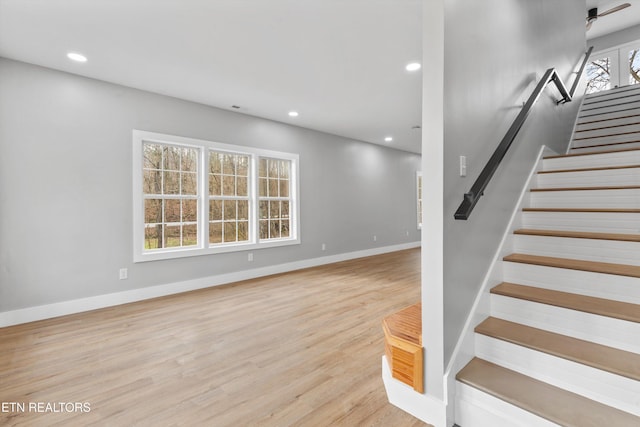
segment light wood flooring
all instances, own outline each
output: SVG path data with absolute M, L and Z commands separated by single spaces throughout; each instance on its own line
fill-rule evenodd
M 0 411 L 0 425 L 5 426 L 311 426 L 424 426 L 421 422 L 388 403 L 381 378 L 381 357 L 384 351 L 381 318 L 420 300 L 420 251 L 416 249 L 350 261 L 218 287 L 0 329 L 0 402 L 89 402 L 90 413 L 25 413 Z

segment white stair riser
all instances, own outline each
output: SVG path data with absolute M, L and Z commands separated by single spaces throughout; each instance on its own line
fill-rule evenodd
M 536 188 L 555 188 L 578 187 L 611 186 L 640 186 L 640 167 L 634 168 L 598 170 L 594 171 L 572 172 L 545 173 L 537 174 L 536 181 Z
M 634 142 L 632 143 L 616 143 L 612 145 L 580 146 L 582 147 L 572 147 L 568 154 L 596 153 L 604 152 L 608 151 L 617 150 L 640 149 L 640 142 Z
M 622 119 L 613 123 L 609 122 L 601 122 L 590 124 L 590 128 L 585 125 L 581 125 L 574 134 L 574 140 L 578 140 L 589 137 L 602 137 L 613 134 L 635 132 L 640 134 L 640 124 L 637 120 L 622 124 L 618 124 Z
M 515 234 L 513 238 L 513 248 L 516 253 L 593 261 L 633 265 L 640 266 L 640 242 L 633 242 L 609 240 L 539 236 Z
M 591 125 L 595 123 L 605 123 L 610 120 L 622 120 L 628 116 L 632 116 L 636 114 L 640 114 L 640 108 L 632 108 L 628 109 L 622 109 L 618 111 L 600 114 L 594 114 L 582 116 L 579 116 L 576 122 L 576 126 L 582 126 Z
M 528 427 L 558 427 L 559 425 L 538 416 L 530 412 L 510 404 L 500 399 L 460 382 L 456 381 L 456 392 L 455 421 L 458 425 L 466 427 L 495 427 L 499 426 Z
M 617 88 L 611 89 L 605 92 L 600 92 L 589 94 L 585 96 L 584 105 L 588 105 L 601 100 L 608 100 L 615 99 L 621 101 L 625 96 L 640 94 L 640 87 L 634 85 L 632 86 L 625 86 Z
M 595 232 L 619 233 L 626 234 L 636 234 L 640 233 L 640 213 L 613 213 L 591 212 L 534 212 L 526 211 L 522 213 L 522 227 L 524 228 Z
M 603 136 L 590 138 L 586 138 L 581 136 L 575 138 L 572 142 L 571 147 L 588 147 L 592 146 L 608 144 L 627 143 L 632 143 L 637 142 L 640 138 L 640 134 L 636 133 L 630 133 L 632 134 L 615 135 Z M 632 146 L 627 146 L 630 148 Z
M 632 277 L 589 272 L 528 264 L 503 261 L 503 280 L 506 282 L 571 293 L 629 303 L 640 304 L 640 279 Z
M 618 118 L 603 120 L 585 120 L 581 122 L 577 122 L 574 136 L 577 137 L 585 135 L 587 131 L 605 127 L 612 129 L 618 129 L 618 131 L 623 131 L 636 124 L 640 127 L 640 112 L 631 112 Z
M 624 93 L 621 93 L 616 96 L 610 97 L 606 97 L 594 98 L 586 99 L 581 108 L 581 113 L 586 112 L 594 108 L 598 108 L 616 106 L 626 105 L 631 103 L 640 102 L 640 95 L 636 92 L 628 92 Z
M 615 374 L 508 342 L 476 333 L 476 357 L 483 359 L 506 368 L 599 402 L 636 415 L 640 415 L 640 382 Z
M 588 190 L 566 191 L 534 191 L 529 193 L 529 207 L 536 208 L 607 208 L 630 209 L 640 209 L 640 188 L 635 189 Z
M 552 158 L 543 160 L 543 171 L 589 168 L 640 165 L 640 150 L 633 151 L 627 151 L 579 156 L 561 157 Z
M 499 295 L 491 294 L 491 316 L 533 327 L 585 340 L 631 352 L 640 353 L 640 324 L 632 322 L 567 309 Z
M 579 115 L 580 121 L 582 121 L 587 118 L 591 118 L 600 116 L 604 114 L 621 112 L 640 108 L 640 102 L 636 96 L 634 101 L 628 101 L 616 100 L 606 103 L 586 105 L 581 110 Z

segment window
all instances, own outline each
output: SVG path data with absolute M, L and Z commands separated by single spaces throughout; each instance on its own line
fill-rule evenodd
M 592 57 L 586 67 L 587 85 L 586 93 L 588 94 L 626 85 L 632 85 L 640 83 L 640 41 L 636 41 L 631 43 L 619 46 L 609 50 L 593 54 Z
M 298 155 L 134 130 L 133 137 L 134 250 L 134 261 L 138 262 L 243 250 L 299 243 L 298 168 Z
M 417 228 L 420 229 L 422 228 L 422 199 L 422 175 L 421 171 L 416 173 L 417 203 Z

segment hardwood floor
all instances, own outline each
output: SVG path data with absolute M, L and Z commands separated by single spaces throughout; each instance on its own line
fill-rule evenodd
M 381 318 L 420 300 L 420 251 L 416 249 L 334 264 L 223 286 L 0 329 L 0 426 L 132 426 L 339 426 L 421 426 L 426 425 L 388 403 L 381 378 L 381 357 L 384 351 Z M 29 412 L 29 405 L 39 402 L 57 404 L 49 410 L 70 409 L 58 402 L 88 402 L 90 412 Z M 25 404 L 25 412 L 9 407 L 12 402 Z

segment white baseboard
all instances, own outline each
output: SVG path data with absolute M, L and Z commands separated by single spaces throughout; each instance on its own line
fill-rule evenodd
M 428 395 L 417 392 L 407 385 L 396 380 L 392 376 L 385 356 L 382 356 L 382 377 L 388 399 L 390 403 L 415 417 L 435 427 L 447 427 L 446 412 L 446 403 Z
M 403 244 L 381 247 L 346 253 L 315 258 L 241 271 L 160 285 L 101 295 L 24 308 L 0 313 L 0 327 L 4 327 L 108 307 L 210 287 L 312 267 L 359 258 L 419 247 L 421 242 L 411 242 Z

